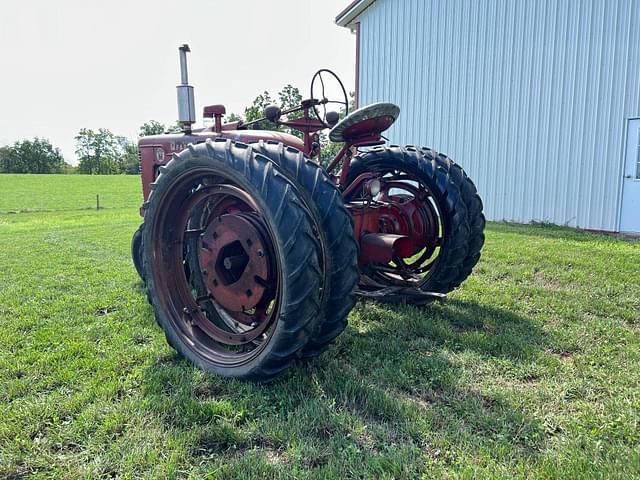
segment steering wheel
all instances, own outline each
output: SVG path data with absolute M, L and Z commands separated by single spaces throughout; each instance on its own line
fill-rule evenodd
M 330 128 L 333 126 L 328 123 L 326 118 L 327 114 L 327 104 L 332 103 L 338 104 L 344 106 L 345 112 L 345 117 L 349 112 L 349 106 L 347 93 L 343 84 L 339 78 L 333 71 L 326 69 L 320 69 L 313 75 L 311 83 L 311 103 L 313 111 L 317 119 L 325 125 L 325 127 Z M 325 80 L 329 80 L 332 76 L 336 83 L 337 82 L 343 95 L 344 101 L 333 100 L 326 98 L 325 91 L 326 87 Z M 321 117 L 316 104 L 322 105 L 323 114 Z M 320 97 L 316 96 L 316 90 L 320 90 Z

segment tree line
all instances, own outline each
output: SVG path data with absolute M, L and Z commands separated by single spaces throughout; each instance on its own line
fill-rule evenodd
M 11 145 L 0 147 L 0 173 L 25 173 L 36 174 L 71 173 L 109 175 L 114 174 L 139 174 L 139 161 L 136 142 L 124 136 L 117 135 L 105 128 L 94 129 L 82 128 L 75 137 L 75 152 L 78 163 L 76 167 L 66 162 L 59 148 L 53 146 L 48 139 L 39 137 L 29 140 L 18 141 Z M 278 103 L 283 111 L 301 104 L 302 96 L 298 88 L 288 84 L 274 98 L 266 91 L 257 96 L 250 106 L 246 107 L 242 116 L 231 112 L 226 118 L 227 122 L 241 121 L 249 122 L 262 118 L 264 109 L 269 105 Z M 182 130 L 178 122 L 168 126 L 152 119 L 140 127 L 138 137 L 168 133 L 174 133 Z M 285 131 L 301 137 L 300 132 L 292 131 L 265 121 L 253 128 Z M 328 157 L 335 153 L 337 145 L 332 144 L 323 150 L 323 157 Z
M 78 173 L 106 175 L 115 174 L 139 174 L 139 161 L 137 143 L 125 137 L 116 135 L 104 127 L 97 130 L 87 129 L 81 129 L 75 138 L 76 144 L 75 154 L 78 159 Z M 140 127 L 138 135 L 139 138 L 151 135 L 181 131 L 178 124 L 168 127 L 157 121 L 151 120 Z
M 48 139 L 37 137 L 16 142 L 11 145 L 0 147 L 0 173 L 53 174 L 69 174 L 73 173 L 106 175 L 115 174 L 139 174 L 139 162 L 136 142 L 131 140 L 124 136 L 117 135 L 105 128 L 94 129 L 82 128 L 75 137 L 75 153 L 78 160 L 78 166 L 73 166 L 66 162 L 59 148 L 53 146 Z M 180 131 L 178 123 L 168 127 L 158 121 L 152 120 L 140 126 L 138 137 Z

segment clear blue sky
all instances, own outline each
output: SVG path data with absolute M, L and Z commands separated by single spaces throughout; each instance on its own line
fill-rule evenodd
M 0 87 L 0 145 L 35 136 L 47 137 L 62 150 L 67 161 L 74 163 L 74 136 L 80 128 L 109 128 L 115 133 L 135 138 L 139 126 L 152 118 L 170 124 L 176 119 L 175 85 L 179 82 L 177 46 L 183 43 L 191 44 L 190 83 L 194 85 L 197 114 L 205 104 L 224 103 L 228 112 L 239 112 L 265 89 L 274 94 L 288 83 L 298 86 L 306 97 L 310 78 L 316 69 L 323 67 L 334 69 L 343 79 L 349 91 L 354 89 L 355 37 L 349 31 L 334 24 L 333 19 L 350 0 L 197 0 L 168 1 L 19 0 L 2 2 L 0 6 L 0 60 L 3 72 Z

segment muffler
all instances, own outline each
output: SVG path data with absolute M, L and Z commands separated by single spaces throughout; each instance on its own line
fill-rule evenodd
M 413 255 L 413 244 L 410 238 L 406 236 L 386 233 L 369 233 L 362 236 L 360 240 L 360 251 L 359 261 L 362 266 L 371 263 L 388 264 L 394 257 L 406 258 Z
M 185 133 L 191 133 L 191 125 L 196 122 L 195 111 L 194 88 L 188 84 L 187 55 L 190 50 L 188 45 L 184 44 L 179 48 L 180 58 L 181 84 L 177 86 L 178 120 L 182 126 Z

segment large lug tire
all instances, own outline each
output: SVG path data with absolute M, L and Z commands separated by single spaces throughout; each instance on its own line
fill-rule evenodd
M 145 277 L 143 268 L 142 253 L 142 232 L 144 228 L 144 223 L 137 228 L 132 238 L 131 245 L 131 253 L 132 261 L 137 272 L 141 279 L 145 282 Z
M 482 249 L 485 239 L 484 231 L 486 222 L 483 212 L 483 204 L 475 185 L 460 166 L 447 156 L 432 149 L 424 147 L 420 147 L 421 152 L 426 159 L 435 159 L 436 162 L 443 170 L 448 171 L 448 174 L 459 187 L 462 199 L 467 209 L 467 220 L 470 231 L 469 238 L 468 250 L 460 270 L 457 277 L 458 282 L 457 287 L 471 274 L 473 269 L 480 259 Z
M 326 350 L 333 340 L 346 328 L 348 315 L 355 304 L 354 291 L 359 279 L 359 273 L 357 265 L 358 246 L 353 233 L 353 219 L 344 206 L 341 193 L 322 167 L 304 155 L 301 151 L 278 142 L 264 140 L 250 144 L 254 150 L 267 157 L 277 164 L 285 175 L 296 185 L 301 198 L 311 212 L 323 251 L 323 270 L 324 276 L 322 300 L 323 317 L 318 329 L 302 352 L 302 357 L 314 357 Z
M 412 284 L 427 292 L 448 293 L 457 287 L 469 276 L 480 257 L 480 252 L 484 242 L 484 232 L 485 220 L 482 210 L 482 202 L 473 183 L 460 166 L 444 155 L 430 149 L 414 147 L 385 146 L 371 149 L 354 157 L 349 170 L 347 185 L 363 172 L 403 172 L 409 177 L 414 179 L 426 188 L 434 202 L 437 215 L 441 222 L 441 241 L 436 259 L 423 277 Z M 405 283 L 408 287 L 410 282 L 395 281 L 389 276 L 378 275 L 370 270 L 365 270 L 367 275 L 375 277 L 376 283 L 391 286 Z M 402 300 L 412 303 L 422 304 L 427 301 L 410 297 L 405 298 L 390 296 L 389 301 L 396 302 Z
M 294 187 L 272 162 L 245 145 L 227 140 L 210 141 L 190 147 L 174 157 L 159 173 L 145 207 L 145 227 L 143 231 L 143 260 L 150 300 L 158 322 L 165 332 L 168 342 L 184 357 L 199 367 L 223 376 L 258 382 L 270 381 L 295 361 L 317 327 L 320 307 L 319 288 L 321 276 L 317 255 L 318 245 L 312 230 L 312 221 Z M 208 299 L 196 292 L 189 280 L 193 266 L 188 264 L 186 238 L 195 234 L 201 237 L 200 252 L 217 251 L 217 256 L 207 265 L 215 265 L 212 283 L 220 288 L 218 268 L 235 268 L 237 258 L 244 256 L 248 259 L 237 273 L 252 272 L 247 278 L 255 278 L 254 297 L 257 303 L 250 308 L 235 309 L 211 286 Z M 218 208 L 199 229 L 193 226 L 193 213 L 202 202 L 210 202 Z M 224 282 L 225 294 L 233 296 L 242 294 L 235 287 L 241 282 L 235 277 Z M 221 242 L 225 235 L 237 235 L 238 239 L 219 248 L 205 242 Z M 262 265 L 267 273 L 253 276 L 254 263 Z M 229 226 L 246 223 L 247 233 Z M 201 278 L 213 274 L 204 269 L 199 272 Z M 251 299 L 251 292 L 247 289 L 245 296 Z M 239 254 L 236 244 L 242 244 Z

